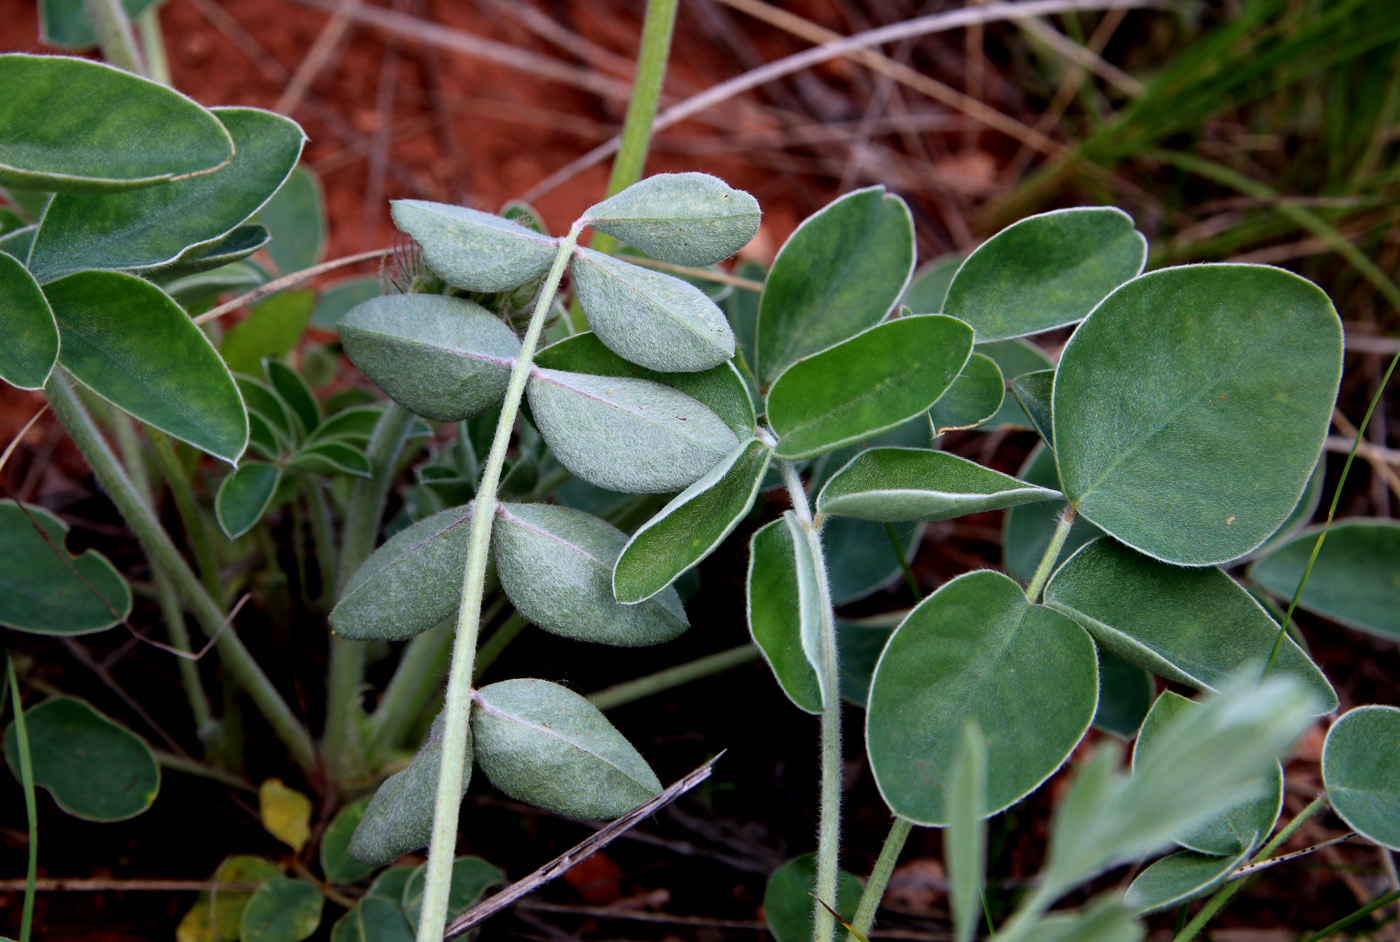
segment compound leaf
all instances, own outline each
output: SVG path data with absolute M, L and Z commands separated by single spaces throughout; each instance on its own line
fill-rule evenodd
M 800 574 L 811 572 L 811 565 L 801 566 L 797 555 L 807 553 L 805 541 L 796 536 L 788 520 L 790 510 L 783 518 L 771 522 L 758 530 L 751 539 L 747 583 L 747 611 L 750 633 L 786 695 L 801 710 L 814 714 L 822 712 L 823 698 L 819 676 L 807 653 L 804 638 L 811 638 L 819 631 L 820 603 L 814 582 Z
M 1341 371 L 1342 327 L 1329 298 L 1314 284 L 1283 270 L 1254 265 L 1210 264 L 1160 270 L 1135 279 L 1112 293 L 1076 331 L 1062 354 L 1054 386 L 1054 438 L 1063 492 L 1084 516 L 1122 541 L 1154 557 L 1182 565 L 1212 565 L 1245 556 L 1278 529 L 1296 505 L 1313 470 L 1328 429 Z
M 123 621 L 131 612 L 132 593 L 118 571 L 103 555 L 91 549 L 73 557 L 64 546 L 69 528 L 61 519 L 41 507 L 0 500 L 0 594 L 0 624 L 13 629 L 40 634 L 75 635 L 104 630 Z
M 506 291 L 542 276 L 550 267 L 557 253 L 558 241 L 507 219 L 464 207 L 419 200 L 396 200 L 391 203 L 391 215 L 397 227 L 420 244 L 429 267 L 452 285 L 473 291 L 486 292 Z
M 59 350 L 59 335 L 55 319 L 41 288 L 19 260 L 7 254 L 0 253 L 0 335 L 5 338 L 0 347 L 0 379 L 22 389 L 39 389 L 43 387 L 57 361 Z
M 948 776 L 967 721 L 974 721 L 984 736 L 987 756 L 986 815 L 1002 810 L 1037 789 L 1066 759 L 1087 729 L 1094 715 L 1098 691 L 1097 662 L 1093 641 L 1075 622 L 1047 608 L 1030 604 L 1020 586 L 999 572 L 978 571 L 953 579 L 915 608 L 893 634 L 875 670 L 866 713 L 866 742 L 875 779 L 887 804 L 897 814 L 924 825 L 946 825 Z
M 1360 707 L 1347 712 L 1331 727 L 1324 745 L 1322 765 L 1323 777 L 1332 806 L 1349 826 L 1369 839 L 1393 850 L 1400 849 L 1400 767 L 1393 759 L 1400 747 L 1400 708 L 1373 705 Z
M 516 679 L 490 685 L 474 692 L 471 722 L 477 764 L 497 788 L 516 799 L 568 817 L 589 820 L 617 818 L 660 793 L 661 784 L 643 758 L 589 701 L 562 687 L 542 680 Z
M 1071 324 L 1084 318 L 1110 291 L 1142 272 L 1147 256 L 1147 242 L 1126 213 L 1111 207 L 1062 209 L 1028 217 L 1006 228 L 976 249 L 958 269 L 947 291 L 942 311 L 973 326 L 979 343 L 1025 336 Z
M 1001 370 L 993 359 L 975 350 L 948 391 L 936 401 L 929 411 L 934 438 L 948 431 L 978 427 L 990 421 L 1001 409 L 1005 395 L 1005 381 Z
M 612 236 L 656 258 L 687 266 L 709 266 L 734 254 L 752 239 L 758 230 L 761 214 L 757 200 L 749 193 L 729 187 L 723 180 L 703 173 L 654 174 L 588 209 L 580 221 Z

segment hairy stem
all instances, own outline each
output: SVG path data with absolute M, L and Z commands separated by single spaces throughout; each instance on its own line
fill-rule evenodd
M 144 77 L 148 74 L 128 18 L 120 0 L 85 0 L 85 7 L 93 24 L 98 43 L 107 61 L 119 68 Z
M 151 444 L 156 463 L 170 490 L 195 559 L 197 569 L 210 598 L 221 599 L 223 595 L 215 552 L 204 518 L 201 514 L 191 486 L 188 474 L 168 436 L 149 426 L 144 427 Z
M 841 794 L 841 737 L 838 659 L 834 615 L 819 528 L 814 522 L 806 493 L 795 465 L 788 461 L 780 461 L 779 466 L 796 515 L 802 524 L 817 579 L 820 639 L 819 688 L 822 692 L 820 817 L 818 835 L 816 897 L 814 902 L 815 942 L 834 942 L 835 921 L 827 906 L 835 908 L 839 863 Z
M 440 942 L 443 936 L 461 800 L 474 665 L 492 526 L 496 510 L 498 485 L 525 385 L 530 373 L 537 343 L 581 229 L 576 223 L 561 242 L 555 260 L 543 286 L 509 379 L 491 450 L 478 489 L 472 513 L 471 529 L 447 691 L 439 775 L 437 785 L 433 826 L 417 938 L 419 942 Z
M 599 710 L 606 711 L 751 662 L 759 658 L 759 649 L 750 642 L 648 675 L 614 685 L 592 694 L 588 698 Z
M 874 922 L 875 916 L 900 854 L 911 831 L 913 825 L 906 819 L 896 816 L 881 850 L 862 895 L 851 926 L 861 936 L 868 936 Z M 850 937 L 851 942 L 859 942 L 853 933 Z
M 1051 539 L 1026 591 L 1027 600 L 1033 604 L 1037 603 L 1044 587 L 1054 569 L 1077 514 L 1073 505 L 1067 505 L 1060 517 Z
M 171 76 L 165 43 L 159 20 L 159 5 L 149 8 L 136 18 L 136 27 L 140 35 L 142 49 L 147 64 L 149 77 L 153 80 L 166 85 L 171 85 Z
M 225 613 L 209 594 L 179 552 L 89 416 L 63 370 L 55 370 L 46 389 L 50 404 L 103 488 L 137 538 L 154 567 L 162 569 L 180 593 L 205 632 L 218 638 L 216 646 L 224 665 L 239 685 L 247 692 L 296 761 L 307 773 L 315 771 L 316 757 L 311 737 L 225 620 Z
M 606 194 L 612 196 L 640 180 L 648 151 L 666 73 L 678 4 L 678 0 L 648 0 L 632 90 L 620 138 L 620 146 L 612 168 Z M 590 245 L 595 250 L 611 254 L 619 244 L 615 238 L 604 233 L 595 233 Z M 577 329 L 587 329 L 581 308 L 576 298 L 570 307 L 570 321 Z
M 356 479 L 347 508 L 341 536 L 339 562 L 334 584 L 327 587 L 333 604 L 356 569 L 364 562 L 374 547 L 387 498 L 414 416 L 391 401 L 377 422 L 365 453 L 371 467 L 371 477 Z M 323 749 L 330 777 L 337 782 L 358 774 L 366 767 L 373 767 L 385 744 L 373 745 L 374 726 L 360 740 L 358 698 L 364 683 L 365 643 L 350 641 L 331 635 L 329 646 L 328 695 Z M 414 640 L 402 661 L 407 662 L 419 639 Z M 388 690 L 381 704 L 389 699 Z

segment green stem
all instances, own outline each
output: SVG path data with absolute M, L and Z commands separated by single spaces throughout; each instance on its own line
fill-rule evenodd
M 23 904 L 19 942 L 30 942 L 36 886 L 38 848 L 37 811 L 31 758 L 26 724 L 12 657 L 5 654 L 7 677 L 15 716 L 14 725 L 20 769 L 20 779 L 24 796 L 28 827 L 28 859 L 25 894 Z
M 331 603 L 337 595 L 336 579 L 337 575 L 337 552 L 330 509 L 323 490 L 315 476 L 303 473 L 299 479 L 310 509 L 310 523 L 320 584 L 320 594 L 322 602 Z
M 1067 505 L 1060 517 L 1051 539 L 1026 591 L 1026 598 L 1033 604 L 1037 603 L 1041 593 L 1055 566 L 1074 522 L 1077 513 L 1073 505 Z
M 581 229 L 576 223 L 560 244 L 556 258 L 545 281 L 510 376 L 492 445 L 473 507 L 470 537 L 446 698 L 445 717 L 432 832 L 417 938 L 419 942 L 441 942 L 444 932 L 467 750 L 468 723 L 471 706 L 473 668 L 477 644 L 491 532 L 497 505 L 497 490 L 524 388 L 531 371 L 534 351 Z
M 394 730 L 383 730 L 386 720 L 381 718 L 383 704 L 389 702 L 393 681 L 381 702 L 381 707 L 362 737 L 359 733 L 359 697 L 365 681 L 365 643 L 331 636 L 329 644 L 328 695 L 323 750 L 331 778 L 340 781 L 374 766 L 383 749 L 394 740 L 384 738 Z M 371 467 L 371 477 L 356 480 L 348 505 L 341 535 L 339 568 L 334 585 L 329 587 L 332 601 L 338 598 L 345 584 L 371 552 L 377 539 L 387 497 L 397 472 L 398 461 L 414 418 L 409 412 L 390 401 L 376 424 L 365 453 Z M 444 629 L 426 643 L 415 637 L 401 661 L 401 668 L 416 651 L 415 664 L 427 654 L 433 664 L 445 657 L 448 632 Z M 415 683 L 423 685 L 423 676 L 414 674 Z M 431 684 L 425 694 L 436 687 Z
M 428 708 L 448 667 L 452 648 L 454 618 L 449 618 L 410 641 L 394 673 L 366 727 L 365 737 L 368 768 L 376 768 L 389 749 L 402 743 L 412 725 Z M 488 651 L 501 634 L 511 628 L 513 622 L 507 621 L 482 644 L 475 659 L 474 684 L 494 655 Z M 485 625 L 495 621 L 508 602 L 503 593 L 484 607 L 481 620 Z M 508 634 L 512 638 L 519 632 L 517 628 Z
M 166 85 L 171 85 L 171 76 L 167 54 L 159 19 L 159 6 L 155 5 L 148 9 L 137 17 L 136 26 L 141 38 L 141 44 L 148 67 L 149 77 L 153 80 Z
M 206 633 L 219 636 L 216 645 L 223 664 L 241 687 L 248 692 L 277 735 L 288 748 L 294 760 L 308 773 L 317 767 L 312 739 L 231 628 L 225 625 L 225 613 L 204 588 L 177 549 L 87 413 L 67 377 L 66 371 L 56 369 L 46 389 L 49 402 L 101 485 L 139 541 L 153 565 L 165 571 Z
M 906 819 L 896 816 L 863 892 L 852 925 L 857 934 L 868 937 L 877 911 L 900 854 L 911 831 L 913 825 Z M 857 942 L 855 935 L 850 935 L 851 942 Z
M 838 661 L 834 613 L 819 529 L 814 523 L 806 492 L 794 463 L 781 460 L 779 466 L 797 518 L 801 522 L 816 575 L 818 599 L 820 643 L 819 688 L 822 692 L 820 815 L 818 833 L 816 896 L 814 904 L 815 942 L 834 942 L 835 921 L 827 907 L 836 907 L 839 866 L 841 793 L 841 735 Z
M 1212 896 L 1192 920 L 1178 933 L 1174 936 L 1172 942 L 1191 942 L 1199 933 L 1229 902 L 1249 878 L 1243 877 L 1225 884 Z M 1251 859 L 1251 863 L 1261 862 L 1269 857 L 1278 847 L 1282 845 L 1308 820 L 1328 804 L 1325 792 L 1316 798 L 1300 812 Z
M 134 485 L 150 501 L 154 500 L 155 493 L 136 431 L 136 421 L 113 409 L 108 417 Z M 158 601 L 172 644 L 183 652 L 190 653 L 194 650 L 176 589 L 162 569 L 155 567 L 152 573 Z M 181 680 L 195 720 L 197 734 L 202 740 L 210 728 L 212 712 L 194 660 L 178 657 Z M 165 468 L 158 446 L 154 452 L 165 476 L 186 483 L 185 494 L 189 497 L 191 517 L 196 515 L 183 468 Z M 173 492 L 188 535 L 194 532 L 177 488 L 172 485 Z M 163 441 L 169 450 L 168 440 L 156 430 L 147 428 L 153 446 Z M 170 456 L 178 464 L 171 449 Z M 210 583 L 205 579 L 206 590 Z M 217 573 L 214 582 L 217 587 Z
M 1400 891 L 1392 891 L 1385 894 L 1307 938 L 1302 942 L 1321 942 L 1375 911 L 1384 907 L 1400 899 Z
M 219 567 L 210 535 L 191 488 L 188 474 L 171 441 L 166 435 L 147 425 L 145 429 L 153 448 L 153 454 L 170 491 L 195 558 L 197 568 L 207 592 L 214 599 L 223 599 L 224 592 L 219 575 Z
M 744 644 L 739 646 L 706 656 L 636 679 L 614 685 L 592 694 L 588 698 L 598 709 L 604 712 L 756 660 L 761 654 L 754 644 Z
M 610 197 L 640 180 L 648 151 L 666 73 L 678 4 L 678 0 L 648 0 L 632 91 L 620 138 L 620 146 L 613 164 L 606 195 Z M 619 244 L 614 237 L 596 232 L 590 244 L 594 250 L 611 254 Z M 570 321 L 577 329 L 586 329 L 581 308 L 575 298 L 570 311 Z
M 96 36 L 104 56 L 112 65 L 143 77 L 148 75 L 133 33 L 130 22 L 119 0 L 85 0 L 86 9 L 93 24 Z
M 152 753 L 158 764 L 165 769 L 216 782 L 247 793 L 258 794 L 258 789 L 250 783 L 238 777 L 200 763 L 161 750 L 151 749 Z

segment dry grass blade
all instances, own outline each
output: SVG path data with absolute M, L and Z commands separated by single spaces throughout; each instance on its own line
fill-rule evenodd
M 714 764 L 724 753 L 720 753 L 670 786 L 654 798 L 604 827 L 526 877 L 480 903 L 450 923 L 445 930 L 444 939 L 464 932 L 585 860 L 635 826 L 708 778 Z
M 1027 0 L 1019 3 L 998 2 L 925 16 L 848 36 L 783 58 L 716 85 L 661 112 L 653 124 L 654 133 L 717 105 L 741 93 L 801 70 L 878 45 L 984 23 L 1069 12 L 1111 9 L 1135 9 L 1161 6 L 1160 0 Z M 620 137 L 615 137 L 565 166 L 522 196 L 525 202 L 532 202 L 573 176 L 612 155 L 620 146 Z M 301 2 L 319 4 L 323 0 L 297 0 Z
M 225 303 L 217 306 L 192 320 L 197 324 L 203 324 L 254 303 L 264 298 L 330 271 L 367 261 L 385 258 L 393 254 L 396 250 L 392 247 L 364 252 L 331 260 L 309 268 L 282 276 Z
M 339 9 L 335 11 L 313 43 L 311 48 L 290 79 L 273 110 L 290 115 L 300 104 L 311 84 L 330 61 L 337 47 L 344 37 L 351 22 L 345 11 L 350 7 L 358 5 L 361 0 L 341 0 Z

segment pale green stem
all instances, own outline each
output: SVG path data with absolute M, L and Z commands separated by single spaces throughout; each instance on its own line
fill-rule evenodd
M 816 574 L 820 617 L 820 664 L 819 687 L 823 694 L 823 710 L 821 716 L 821 761 L 820 812 L 818 836 L 816 898 L 813 904 L 815 920 L 815 942 L 834 942 L 835 922 L 827 906 L 836 907 L 839 865 L 841 792 L 841 738 L 838 658 L 834 615 L 820 532 L 814 521 L 803 484 L 793 462 L 780 461 L 779 466 L 796 515 L 802 525 Z
M 1172 942 L 1191 942 L 1200 932 L 1225 906 L 1244 885 L 1249 877 L 1244 877 L 1229 882 L 1216 891 L 1194 918 L 1173 938 Z M 1328 800 L 1325 793 L 1318 796 L 1301 811 L 1251 859 L 1251 863 L 1257 863 L 1267 859 L 1276 849 L 1284 844 L 1306 821 L 1327 806 Z
M 387 496 L 397 473 L 397 464 L 414 416 L 391 401 L 377 422 L 365 453 L 371 467 L 371 477 L 356 479 L 347 508 L 341 536 L 339 566 L 334 586 L 327 586 L 333 603 L 338 598 L 345 584 L 372 551 L 377 538 Z M 364 684 L 365 642 L 351 641 L 331 635 L 329 649 L 327 714 L 323 745 L 329 773 L 335 781 L 373 766 L 385 745 L 370 743 L 375 733 L 373 721 L 362 742 L 359 737 L 359 696 Z M 420 643 L 416 637 L 405 654 L 402 664 Z
M 152 754 L 160 766 L 165 769 L 217 782 L 247 793 L 258 794 L 258 789 L 250 783 L 238 777 L 189 759 L 159 750 L 152 749 Z
M 592 694 L 588 698 L 599 710 L 606 711 L 736 667 L 757 660 L 761 653 L 754 644 L 744 644 L 739 646 L 706 656 L 639 678 L 614 685 Z
M 368 766 L 375 769 L 389 749 L 402 743 L 408 731 L 435 698 L 439 682 L 448 669 L 452 647 L 455 618 L 450 617 L 409 642 L 374 712 L 368 720 L 364 738 Z M 475 658 L 474 682 L 480 675 L 489 655 L 488 650 L 499 635 L 511 627 L 510 620 L 483 643 Z M 488 624 L 495 620 L 509 601 L 501 594 L 483 608 L 482 624 Z
M 20 778 L 25 804 L 28 827 L 28 858 L 25 895 L 22 908 L 20 942 L 29 942 L 31 935 L 38 853 L 37 812 L 32 766 L 27 730 L 19 688 L 13 665 L 13 658 L 6 655 L 7 678 L 11 693 L 13 710 L 15 715 L 14 725 L 20 769 Z
M 900 854 L 912 829 L 912 823 L 901 817 L 896 816 L 862 894 L 860 902 L 851 924 L 856 932 L 867 937 L 873 925 L 876 914 Z M 849 935 L 850 942 L 859 942 L 854 935 Z
M 417 938 L 419 942 L 441 942 L 444 931 L 461 799 L 474 666 L 491 533 L 497 503 L 496 494 L 522 396 L 540 334 L 579 235 L 580 225 L 575 224 L 561 243 L 538 300 L 509 379 L 496 431 L 474 503 L 462 592 L 447 691 L 441 755 L 430 847 Z
M 86 9 L 93 24 L 98 42 L 106 59 L 114 66 L 135 74 L 144 76 L 148 74 L 135 39 L 130 22 L 119 0 L 85 0 Z
M 335 581 L 337 576 L 337 550 L 330 510 L 324 491 L 315 475 L 305 474 L 300 476 L 302 487 L 306 495 L 310 512 L 310 522 L 320 583 L 321 598 L 323 602 L 333 602 L 337 594 Z
M 133 483 L 149 501 L 154 500 L 155 491 L 148 473 L 134 420 L 114 409 L 110 415 L 110 424 L 117 439 Z M 158 601 L 172 644 L 181 651 L 191 654 L 194 650 L 175 587 L 162 569 L 155 567 L 152 573 Z M 212 711 L 194 660 L 178 657 L 178 669 L 195 721 L 197 733 L 202 739 L 210 729 Z M 183 468 L 171 469 L 165 466 L 157 446 L 155 453 L 164 475 L 173 482 L 171 488 L 187 532 L 193 534 L 193 528 L 186 514 L 197 515 Z M 191 507 L 181 504 L 178 490 L 173 483 L 176 479 L 184 483 Z M 169 450 L 168 440 L 155 429 L 148 429 L 148 436 L 154 445 L 164 442 Z M 169 456 L 174 459 L 172 449 Z
M 316 757 L 311 737 L 230 627 L 225 625 L 225 613 L 204 589 L 92 421 L 67 378 L 65 370 L 55 370 L 46 389 L 50 404 L 103 488 L 137 538 L 153 565 L 165 571 L 206 633 L 219 636 L 216 645 L 223 664 L 237 683 L 247 692 L 296 761 L 308 773 L 316 768 Z
M 1026 591 L 1027 600 L 1033 604 L 1037 603 L 1044 587 L 1055 567 L 1073 524 L 1077 513 L 1073 505 L 1067 505 L 1060 517 L 1053 535 Z
M 151 443 L 156 461 L 169 488 L 195 557 L 197 568 L 207 591 L 213 599 L 222 599 L 224 592 L 219 576 L 219 566 L 204 518 L 201 514 L 186 470 L 167 435 L 146 425 L 147 436 Z
M 619 150 L 613 164 L 606 195 L 611 196 L 639 181 L 643 171 L 667 68 L 678 4 L 678 0 L 648 0 L 632 91 L 621 134 Z M 616 239 L 604 233 L 595 233 L 590 246 L 595 250 L 611 254 L 619 244 Z M 587 327 L 582 315 L 582 310 L 575 297 L 570 310 L 570 324 L 581 330 Z
M 171 85 L 171 75 L 163 35 L 159 21 L 159 5 L 154 5 L 136 18 L 136 26 L 140 35 L 142 48 L 148 68 L 149 78 L 166 85 Z

